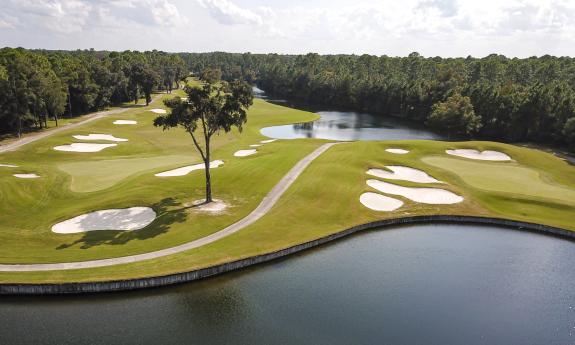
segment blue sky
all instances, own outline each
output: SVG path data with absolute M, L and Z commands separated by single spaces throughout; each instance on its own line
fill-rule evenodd
M 575 0 L 353 0 L 302 0 L 280 1 L 246 0 L 0 0 L 0 46 L 22 46 L 28 48 L 67 49 L 90 48 L 116 50 L 124 50 L 207 51 L 301 53 L 344 53 L 404 56 L 415 50 L 425 56 L 483 56 L 493 53 L 522 57 L 545 54 L 575 56 Z

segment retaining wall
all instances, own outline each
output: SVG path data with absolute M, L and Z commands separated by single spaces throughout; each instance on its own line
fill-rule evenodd
M 436 215 L 432 216 L 416 216 L 381 220 L 356 226 L 312 241 L 307 242 L 274 252 L 255 256 L 231 262 L 192 271 L 162 276 L 135 279 L 111 281 L 51 284 L 0 284 L 0 295 L 38 295 L 91 293 L 130 290 L 163 286 L 193 281 L 281 258 L 349 235 L 364 230 L 395 225 L 442 222 L 447 223 L 487 224 L 514 228 L 529 231 L 549 234 L 571 240 L 575 240 L 575 232 L 559 228 L 538 224 L 494 218 L 469 216 Z

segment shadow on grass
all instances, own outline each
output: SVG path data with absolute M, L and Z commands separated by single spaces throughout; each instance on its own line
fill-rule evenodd
M 157 213 L 156 219 L 149 225 L 142 229 L 131 231 L 91 231 L 84 233 L 81 238 L 73 242 L 66 244 L 62 244 L 55 248 L 59 250 L 69 248 L 79 244 L 81 249 L 88 249 L 95 246 L 106 245 L 122 245 L 134 240 L 145 240 L 153 238 L 167 232 L 172 224 L 184 222 L 187 217 L 186 212 L 186 208 L 170 209 L 168 208 L 179 206 L 182 204 L 177 202 L 172 198 L 166 198 L 150 207 Z

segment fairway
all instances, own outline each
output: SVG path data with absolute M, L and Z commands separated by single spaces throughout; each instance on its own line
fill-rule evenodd
M 260 135 L 260 128 L 314 120 L 318 115 L 272 104 L 258 99 L 249 110 L 248 121 L 242 133 L 235 131 L 214 137 L 212 159 L 225 162 L 212 172 L 215 198 L 228 206 L 219 212 L 207 212 L 192 206 L 202 199 L 204 191 L 204 170 L 194 170 L 183 176 L 159 177 L 154 175 L 200 162 L 189 135 L 180 129 L 164 131 L 151 125 L 155 116 L 146 106 L 105 117 L 82 126 L 47 137 L 0 156 L 0 163 L 18 167 L 3 167 L 0 171 L 0 203 L 4 211 L 0 216 L 2 249 L 0 264 L 53 264 L 127 257 L 141 257 L 143 261 L 84 269 L 38 272 L 0 272 L 0 282 L 47 282 L 92 281 L 132 278 L 182 272 L 274 251 L 339 232 L 344 229 L 376 220 L 418 215 L 466 215 L 504 218 L 550 225 L 575 230 L 572 218 L 575 208 L 575 168 L 555 157 L 541 151 L 492 142 L 386 141 L 364 141 L 341 143 L 320 154 L 299 176 L 268 212 L 240 231 L 229 232 L 213 241 L 206 240 L 247 216 L 297 163 L 327 141 L 314 139 L 272 140 Z M 158 216 L 150 225 L 135 231 L 94 231 L 82 232 L 82 228 L 67 228 L 58 233 L 51 232 L 52 225 L 92 212 L 102 210 L 124 209 L 149 207 Z M 499 151 L 511 156 L 512 162 L 471 161 L 450 156 L 444 151 L 458 148 Z M 91 143 L 109 143 L 107 135 L 128 140 L 98 152 L 56 152 L 53 147 L 95 138 Z M 40 175 L 35 179 L 16 179 L 14 173 Z M 435 192 L 443 201 L 414 194 Z M 135 125 L 114 125 L 117 120 L 136 121 Z M 163 100 L 174 95 L 159 95 Z M 166 257 L 152 253 L 169 253 Z M 184 251 L 171 250 L 180 246 Z

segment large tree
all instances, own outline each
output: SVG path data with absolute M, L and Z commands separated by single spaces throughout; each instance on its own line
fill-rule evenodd
M 455 94 L 449 97 L 445 102 L 439 102 L 433 105 L 431 114 L 428 119 L 428 125 L 433 128 L 446 132 L 449 135 L 453 134 L 460 135 L 472 135 L 478 132 L 481 127 L 481 117 L 475 114 L 470 98 L 459 94 Z
M 234 126 L 240 131 L 247 120 L 247 110 L 253 103 L 253 94 L 250 85 L 244 82 L 234 81 L 229 83 L 225 82 L 206 83 L 200 88 L 186 86 L 185 91 L 187 95 L 186 101 L 178 97 L 163 102 L 172 110 L 167 114 L 159 116 L 153 121 L 155 126 L 161 127 L 165 130 L 179 126 L 185 129 L 191 136 L 194 144 L 204 163 L 206 183 L 205 188 L 205 203 L 212 203 L 212 195 L 210 169 L 210 161 L 211 155 L 210 144 L 212 136 L 222 131 L 226 133 L 231 131 Z

